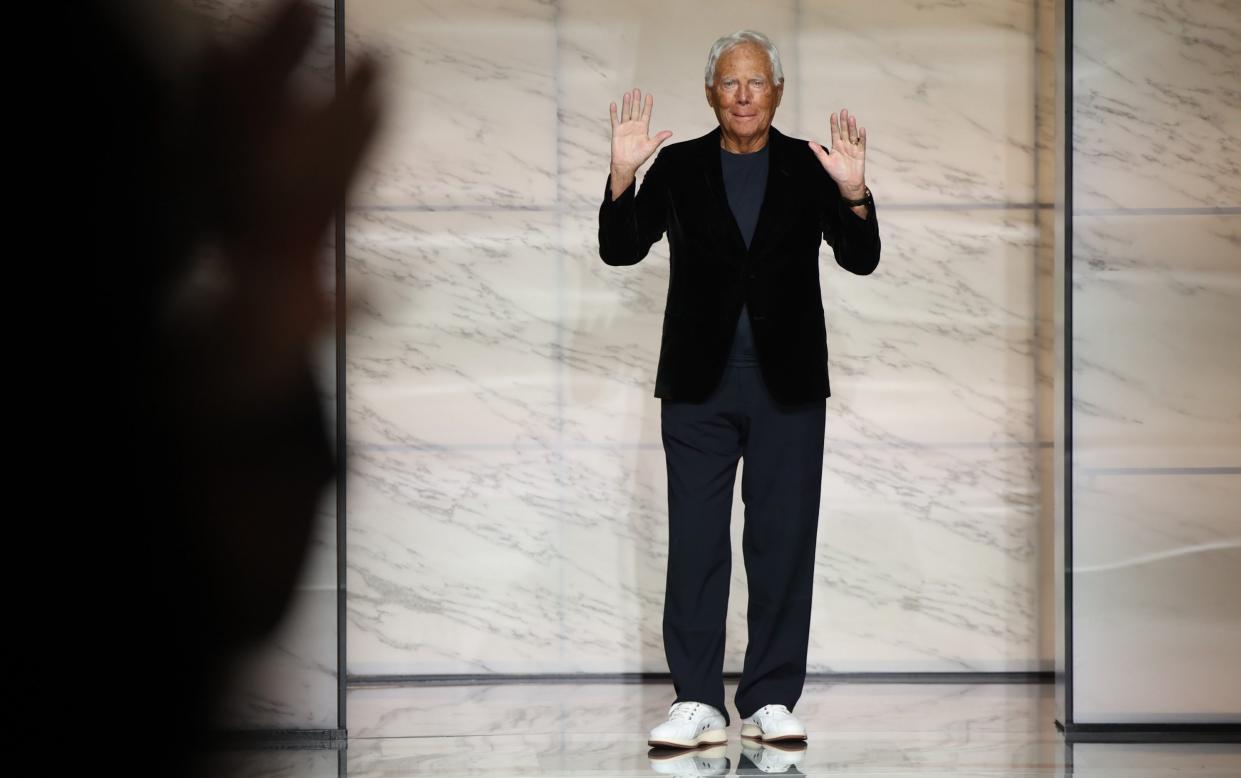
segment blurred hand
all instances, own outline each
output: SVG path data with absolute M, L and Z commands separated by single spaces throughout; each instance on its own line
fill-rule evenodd
M 369 59 L 358 60 L 333 98 L 319 105 L 294 90 L 292 78 L 315 34 L 316 11 L 303 0 L 285 2 L 255 38 L 229 50 L 216 45 L 209 49 L 201 68 L 191 119 L 202 163 L 204 229 L 223 251 L 233 295 L 217 319 L 234 332 L 217 332 L 237 360 L 235 373 L 250 385 L 235 387 L 244 394 L 276 386 L 305 355 L 312 343 L 333 320 L 331 295 L 322 282 L 321 248 L 331 221 L 377 128 L 379 112 L 374 91 L 376 65 Z

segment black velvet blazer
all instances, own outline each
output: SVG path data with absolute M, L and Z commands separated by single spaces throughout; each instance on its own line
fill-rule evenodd
M 599 213 L 599 253 L 608 265 L 633 265 L 645 258 L 651 246 L 667 232 L 670 251 L 670 275 L 654 394 L 661 399 L 699 402 L 707 398 L 722 376 L 743 301 L 748 307 L 761 374 L 771 394 L 782 403 L 792 404 L 830 397 L 824 313 L 818 275 L 818 256 L 822 240 L 832 246 L 837 264 L 856 274 L 870 274 L 879 262 L 881 246 L 875 209 L 871 204 L 866 220 L 856 215 L 843 201 L 838 188 L 804 140 L 787 137 L 772 127 L 769 132 L 769 174 L 755 234 L 748 250 L 726 200 L 720 158 L 720 128 L 702 137 L 664 147 L 649 168 L 639 192 L 633 183 L 616 201 L 611 200 L 609 179 Z

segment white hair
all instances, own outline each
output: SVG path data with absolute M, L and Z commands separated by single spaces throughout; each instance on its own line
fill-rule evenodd
M 772 75 L 776 85 L 783 84 L 784 78 L 778 50 L 769 38 L 762 33 L 752 30 L 741 30 L 730 35 L 724 36 L 715 41 L 710 50 L 705 71 L 705 82 L 707 86 L 713 86 L 715 71 L 718 61 L 726 52 L 739 45 L 747 43 L 757 44 L 764 50 L 770 61 Z

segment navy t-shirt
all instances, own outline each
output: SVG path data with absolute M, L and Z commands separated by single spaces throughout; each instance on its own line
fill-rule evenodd
M 764 146 L 760 151 L 744 154 L 736 154 L 720 149 L 723 178 L 728 203 L 748 249 L 752 240 L 764 196 L 769 166 L 768 146 Z M 728 360 L 730 365 L 757 365 L 757 360 L 747 308 L 743 303 Z

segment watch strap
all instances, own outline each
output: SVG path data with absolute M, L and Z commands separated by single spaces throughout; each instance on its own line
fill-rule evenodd
M 869 204 L 873 201 L 871 192 L 868 187 L 865 187 L 865 193 L 863 197 L 855 200 L 844 198 L 842 194 L 842 199 L 844 203 L 852 207 Z

